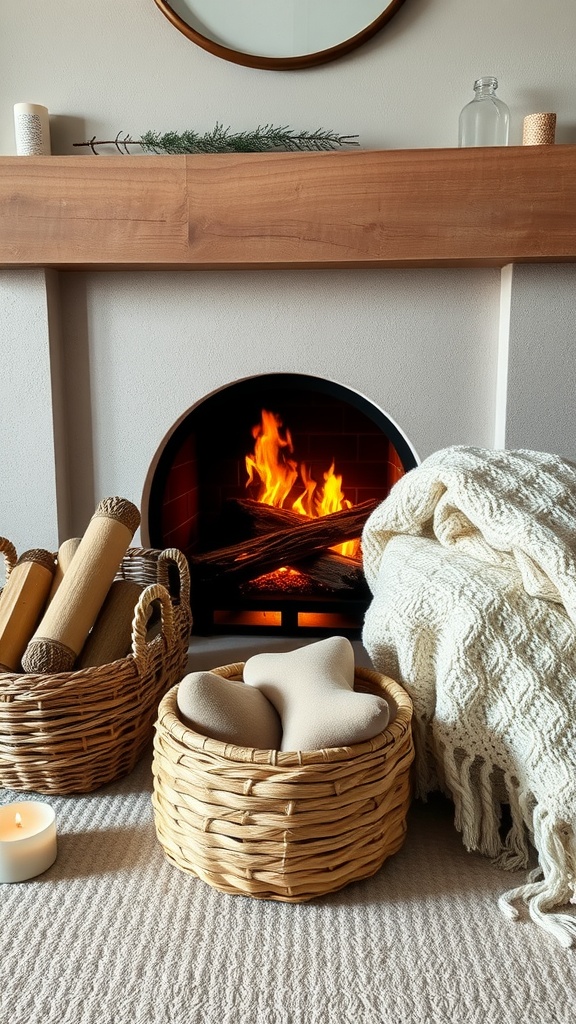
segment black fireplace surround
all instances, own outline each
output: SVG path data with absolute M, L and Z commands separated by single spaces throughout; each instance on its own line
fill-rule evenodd
M 270 373 L 237 380 L 203 399 L 181 418 L 156 455 L 149 476 L 148 499 L 144 508 L 151 547 L 177 547 L 185 553 L 191 565 L 194 634 L 254 634 L 320 636 L 336 632 L 353 638 L 358 637 L 370 596 L 360 566 L 357 586 L 335 589 L 293 573 L 293 586 L 285 576 L 281 586 L 267 584 L 268 575 L 257 581 L 239 582 L 218 573 L 212 578 L 194 562 L 197 556 L 249 540 L 240 523 L 229 513 L 238 499 L 257 499 L 257 484 L 247 485 L 246 456 L 253 452 L 255 426 L 260 422 L 262 410 L 272 411 L 292 438 L 292 459 L 305 466 L 318 483 L 332 463 L 343 479 L 342 489 L 351 506 L 384 500 L 395 481 L 418 463 L 415 454 L 397 426 L 369 400 L 348 387 L 321 377 L 288 373 Z M 299 479 L 294 495 L 303 490 Z

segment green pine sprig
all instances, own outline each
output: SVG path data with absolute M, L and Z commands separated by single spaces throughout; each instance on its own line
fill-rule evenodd
M 140 146 L 144 151 L 158 154 L 241 153 L 280 151 L 328 151 L 344 146 L 358 146 L 357 135 L 342 136 L 330 130 L 323 129 L 296 131 L 287 126 L 262 125 L 250 131 L 232 133 L 229 127 L 217 123 L 212 131 L 202 134 L 192 130 L 164 132 L 146 131 L 137 139 L 119 132 L 114 140 L 98 140 L 94 137 L 86 142 L 73 144 L 77 146 L 88 146 L 97 154 L 96 146 L 115 145 L 119 152 L 128 153 L 130 146 Z

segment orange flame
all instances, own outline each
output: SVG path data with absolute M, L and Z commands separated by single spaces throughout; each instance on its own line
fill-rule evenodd
M 318 515 L 326 515 L 343 509 L 352 507 L 352 503 L 346 499 L 342 490 L 342 475 L 335 474 L 335 464 L 333 460 L 328 472 L 324 473 L 324 485 Z M 357 556 L 360 544 L 359 538 L 334 546 L 332 550 L 349 557 Z
M 298 476 L 297 463 L 288 457 L 293 451 L 292 439 L 288 430 L 283 437 L 280 431 L 282 424 L 278 415 L 262 409 L 260 424 L 255 426 L 252 431 L 255 441 L 254 456 L 246 456 L 246 466 L 248 474 L 247 487 L 252 483 L 256 474 L 260 479 L 261 485 L 257 500 L 262 503 L 276 507 L 282 507 Z
M 293 453 L 292 439 L 289 430 L 282 431 L 282 421 L 278 415 L 262 409 L 260 423 L 253 428 L 252 432 L 255 439 L 254 453 L 245 460 L 248 474 L 247 487 L 258 477 L 261 483 L 257 501 L 279 508 L 285 507 L 285 503 L 300 474 L 305 491 L 292 503 L 292 510 L 310 518 L 316 518 L 353 506 L 345 497 L 342 488 L 342 476 L 335 473 L 335 464 L 333 460 L 328 471 L 323 474 L 324 486 L 319 488 L 305 464 L 298 466 L 296 461 L 290 457 Z M 359 557 L 360 538 L 331 547 L 335 551 L 349 557 Z
M 314 495 L 317 486 L 316 482 L 309 473 L 305 464 L 301 464 L 300 469 L 300 475 L 305 488 L 304 492 L 292 503 L 292 510 L 304 516 L 311 518 L 315 518 L 320 514 L 326 514 L 315 512 Z

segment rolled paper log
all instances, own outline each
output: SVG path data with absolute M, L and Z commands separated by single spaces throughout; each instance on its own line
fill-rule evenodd
M 128 500 L 117 497 L 103 499 L 94 513 L 60 585 L 24 653 L 22 664 L 25 672 L 57 673 L 71 670 L 99 613 L 125 553 L 140 522 L 139 510 Z
M 68 568 L 76 551 L 80 544 L 81 538 L 69 538 L 61 544 L 57 554 L 55 571 L 47 604 L 51 602 L 63 578 L 64 574 Z
M 144 587 L 130 580 L 117 580 L 113 582 L 94 625 L 75 664 L 75 668 L 79 669 L 106 664 L 127 656 L 131 650 L 132 628 L 136 605 Z
M 31 549 L 21 555 L 11 572 L 0 596 L 0 671 L 19 671 L 22 657 L 43 613 L 52 582 L 55 569 L 54 554 L 43 549 Z

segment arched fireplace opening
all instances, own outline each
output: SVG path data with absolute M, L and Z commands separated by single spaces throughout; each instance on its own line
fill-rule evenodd
M 192 605 L 195 634 L 345 635 L 358 638 L 370 596 L 362 570 L 360 536 L 365 519 L 403 474 L 417 464 L 416 454 L 398 426 L 363 395 L 333 381 L 301 374 L 273 373 L 238 380 L 207 396 L 184 414 L 163 441 L 150 467 L 142 500 L 144 542 L 155 548 L 178 547 L 189 559 L 192 581 Z

